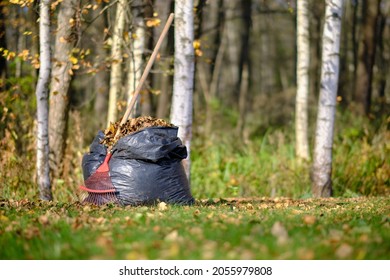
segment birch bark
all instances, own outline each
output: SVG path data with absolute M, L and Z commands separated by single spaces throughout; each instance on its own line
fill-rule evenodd
M 141 5 L 140 1 L 135 1 L 133 9 L 132 8 L 134 17 L 133 22 L 133 26 L 134 32 L 131 41 L 131 53 L 129 58 L 127 82 L 127 94 L 128 104 L 130 103 L 136 88 L 142 75 L 143 57 L 145 45 L 145 27 L 144 22 L 141 11 Z M 129 117 L 134 118 L 139 110 L 139 95 L 131 113 Z
M 36 89 L 37 107 L 37 178 L 40 195 L 41 200 L 52 200 L 51 183 L 49 173 L 49 149 L 48 126 L 48 102 L 50 73 L 51 69 L 50 46 L 50 0 L 42 0 L 40 4 L 39 38 L 40 46 L 40 67 L 38 80 Z
M 175 0 L 175 45 L 174 66 L 175 68 L 174 77 L 173 96 L 171 112 L 171 122 L 179 127 L 178 135 L 186 146 L 188 151 L 188 157 L 183 162 L 184 167 L 188 178 L 190 178 L 190 147 L 192 135 L 193 86 L 194 80 L 194 55 L 193 42 L 194 36 L 193 13 L 193 0 Z
M 170 71 L 171 65 L 171 60 L 169 54 L 169 50 L 173 47 L 171 42 L 167 38 L 162 44 L 160 50 L 161 57 L 156 65 L 163 70 L 152 74 L 153 80 L 153 88 L 160 91 L 158 99 L 157 109 L 156 114 L 158 118 L 167 118 L 169 115 L 169 107 L 171 98 L 172 84 L 172 76 L 167 73 Z M 159 0 L 155 1 L 154 10 L 158 15 L 159 18 L 163 20 L 169 16 L 171 5 L 172 0 Z M 163 29 L 163 26 L 162 24 L 153 29 L 153 41 L 156 43 Z
M 310 47 L 309 38 L 309 19 L 308 0 L 297 0 L 297 88 L 295 114 L 296 151 L 297 159 L 310 160 L 308 138 L 308 106 L 309 84 Z
M 341 31 L 341 24 L 343 0 L 326 0 L 325 22 L 322 43 L 323 44 L 322 55 L 321 81 L 317 120 L 317 125 L 315 137 L 315 144 L 312 173 L 312 181 L 313 179 L 312 192 L 314 197 L 328 197 L 332 195 L 332 184 L 331 180 L 332 170 L 332 156 L 333 136 L 335 120 L 337 90 L 338 86 L 339 66 L 340 35 Z
M 117 99 L 122 87 L 122 40 L 124 28 L 125 20 L 125 14 L 127 7 L 127 0 L 119 0 L 117 6 L 116 15 L 113 33 L 112 39 L 111 54 L 111 64 L 110 81 L 109 98 L 108 111 L 107 126 L 109 126 L 111 122 L 117 121 Z

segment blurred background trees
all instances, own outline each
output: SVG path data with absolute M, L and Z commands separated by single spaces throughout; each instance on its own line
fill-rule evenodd
M 295 101 L 297 86 L 297 1 L 279 0 L 249 0 L 241 1 L 219 0 L 193 0 L 195 69 L 193 99 L 193 130 L 195 145 L 200 148 L 194 153 L 195 157 L 205 149 L 228 138 L 235 147 L 247 146 L 272 134 L 271 145 L 294 144 Z M 52 72 L 50 105 L 52 114 L 59 114 L 58 121 L 50 120 L 52 127 L 50 137 L 58 138 L 62 143 L 52 147 L 52 152 L 57 153 L 56 168 L 52 167 L 53 188 L 75 184 L 80 180 L 80 158 L 97 131 L 106 128 L 107 118 L 113 120 L 124 112 L 131 89 L 149 56 L 166 18 L 175 8 L 175 1 L 153 0 L 128 1 L 124 0 L 83 0 L 79 1 L 51 1 L 51 44 L 53 69 L 65 67 L 61 73 Z M 340 48 L 340 76 L 336 100 L 338 112 L 374 125 L 389 116 L 390 88 L 389 82 L 390 48 L 390 2 L 385 0 L 344 0 Z M 38 25 L 39 1 L 29 0 L 0 1 L 0 137 L 2 153 L 1 166 L 9 166 L 11 157 L 24 158 L 26 162 L 35 159 L 33 152 L 35 132 L 36 103 L 34 94 L 39 65 L 38 42 Z M 174 30 L 172 27 L 139 99 L 138 113 L 168 119 L 172 100 L 174 65 Z M 320 86 L 322 35 L 325 18 L 325 1 L 306 0 L 310 47 L 309 88 L 307 105 L 308 143 L 312 152 L 315 121 Z M 241 188 L 240 195 L 252 194 L 248 176 L 244 178 L 230 174 L 231 165 L 226 165 L 221 178 L 235 189 Z M 364 128 L 361 133 L 350 128 L 348 136 L 365 138 Z M 266 184 L 273 185 L 282 184 L 270 175 Z M 69 83 L 61 90 L 55 90 L 55 83 Z M 60 103 L 57 98 L 62 98 L 65 110 L 55 109 Z M 63 14 L 68 4 L 72 12 L 68 15 Z M 194 188 L 201 181 L 194 180 Z M 65 126 L 59 129 L 62 119 Z M 56 57 L 57 50 L 61 57 Z

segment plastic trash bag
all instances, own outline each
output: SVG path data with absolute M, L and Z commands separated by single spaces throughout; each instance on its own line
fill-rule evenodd
M 117 199 L 121 205 L 138 205 L 153 204 L 159 201 L 175 204 L 192 204 L 194 200 L 191 194 L 188 181 L 183 167 L 181 161 L 187 157 L 187 150 L 177 135 L 178 127 L 149 127 L 120 138 L 113 148 L 111 160 L 109 162 L 111 181 L 116 190 L 116 195 Z M 103 162 L 107 152 L 107 148 L 100 143 L 104 136 L 103 131 L 99 132 L 90 146 L 90 152 L 84 155 L 82 162 L 83 175 L 85 180 L 94 173 Z

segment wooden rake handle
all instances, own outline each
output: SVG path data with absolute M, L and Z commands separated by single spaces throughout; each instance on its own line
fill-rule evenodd
M 164 38 L 165 38 L 171 25 L 174 18 L 174 14 L 172 13 L 171 13 L 167 20 L 167 21 L 158 40 L 151 56 L 146 66 L 138 84 L 135 90 L 132 98 L 123 117 L 117 130 L 115 136 L 114 140 L 115 139 L 119 136 L 121 126 L 126 122 L 134 106 L 139 94 L 146 79 L 151 69 L 160 48 Z

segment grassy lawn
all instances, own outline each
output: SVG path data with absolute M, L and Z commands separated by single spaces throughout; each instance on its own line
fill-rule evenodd
M 0 200 L 0 259 L 390 259 L 390 197 L 361 198 L 306 199 L 306 200 L 255 198 L 251 199 L 202 200 L 189 207 L 173 206 L 162 203 L 151 207 L 118 207 L 109 205 L 102 208 L 74 203 L 49 203 L 25 200 Z

